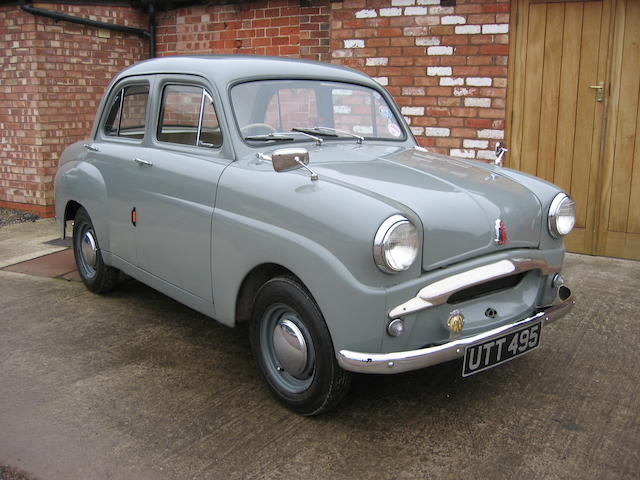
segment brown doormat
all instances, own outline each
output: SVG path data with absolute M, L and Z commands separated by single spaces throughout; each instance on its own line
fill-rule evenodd
M 81 281 L 76 268 L 73 249 L 69 248 L 64 250 L 12 265 L 2 268 L 2 270 L 9 271 L 31 275 L 52 278 L 59 278 L 76 281 Z

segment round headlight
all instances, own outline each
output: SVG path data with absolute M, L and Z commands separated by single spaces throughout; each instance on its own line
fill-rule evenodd
M 374 238 L 373 254 L 376 264 L 383 272 L 390 273 L 400 272 L 409 269 L 415 260 L 418 254 L 419 244 L 419 236 L 416 228 L 408 219 L 401 215 L 393 215 L 383 222 L 379 228 Z
M 548 226 L 550 234 L 555 238 L 566 235 L 571 232 L 575 224 L 576 218 L 576 209 L 575 204 L 571 198 L 565 193 L 559 193 L 553 200 L 550 206 L 548 216 Z

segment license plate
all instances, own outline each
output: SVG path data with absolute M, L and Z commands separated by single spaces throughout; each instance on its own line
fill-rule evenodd
M 540 342 L 541 323 L 538 323 L 528 326 L 489 341 L 467 346 L 465 350 L 462 375 L 464 377 L 469 376 L 488 369 L 494 367 L 526 353 L 538 347 Z

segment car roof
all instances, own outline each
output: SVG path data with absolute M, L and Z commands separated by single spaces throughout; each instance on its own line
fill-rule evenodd
M 306 60 L 290 58 L 247 55 L 202 55 L 198 56 L 171 56 L 152 59 L 135 64 L 122 71 L 114 80 L 117 81 L 125 77 L 152 74 L 190 74 L 204 76 L 221 88 L 225 88 L 232 83 L 259 79 L 276 78 L 320 79 L 358 83 L 379 87 L 375 81 L 366 75 L 353 69 L 341 66 Z

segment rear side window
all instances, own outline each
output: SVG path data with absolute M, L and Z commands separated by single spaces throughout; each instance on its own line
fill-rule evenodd
M 137 139 L 142 139 L 144 135 L 146 119 L 146 111 L 149 92 L 149 85 L 133 85 L 121 89 L 113 100 L 104 126 L 104 134 L 113 137 L 119 137 Z
M 219 147 L 222 143 L 222 137 L 212 98 L 202 87 L 189 85 L 168 85 L 164 87 L 160 117 L 157 134 L 158 141 L 176 144 L 205 147 Z

